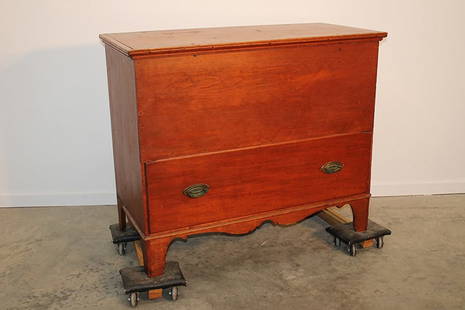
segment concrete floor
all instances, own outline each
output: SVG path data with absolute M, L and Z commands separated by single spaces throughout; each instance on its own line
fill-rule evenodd
M 385 247 L 380 250 L 373 248 L 360 251 L 357 257 L 351 257 L 333 247 L 331 237 L 324 231 L 325 223 L 315 216 L 295 225 L 284 228 L 267 224 L 252 234 L 241 237 L 214 235 L 192 238 L 187 242 L 175 242 L 170 249 L 167 259 L 179 261 L 190 286 L 180 288 L 180 298 L 176 303 L 162 299 L 154 301 L 141 300 L 138 309 L 322 309 L 465 309 L 465 195 L 376 198 L 372 200 L 371 219 L 392 229 L 394 234 L 386 238 Z M 0 309 L 129 309 L 118 271 L 121 267 L 136 265 L 134 250 L 130 246 L 128 255 L 120 257 L 111 243 L 108 226 L 116 221 L 116 211 L 114 206 L 82 207 L 64 207 L 0 209 Z

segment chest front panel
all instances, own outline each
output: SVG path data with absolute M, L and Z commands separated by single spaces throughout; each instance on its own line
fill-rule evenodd
M 178 156 L 270 144 L 344 133 L 352 133 L 372 130 L 378 42 L 369 41 L 359 43 L 306 45 L 218 52 L 214 53 L 193 53 L 136 60 L 136 76 L 141 154 L 142 160 L 154 160 Z

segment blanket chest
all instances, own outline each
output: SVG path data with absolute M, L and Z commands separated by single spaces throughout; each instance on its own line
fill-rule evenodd
M 244 233 L 251 231 L 265 221 L 281 224 L 295 223 L 327 207 L 350 204 L 354 217 L 354 227 L 358 232 L 366 229 L 369 208 L 371 156 L 378 45 L 387 33 L 327 24 L 296 24 L 105 34 L 99 35 L 105 44 L 120 229 L 125 230 L 127 218 L 141 235 L 147 275 L 154 276 L 163 273 L 167 249 L 173 240 L 207 232 Z

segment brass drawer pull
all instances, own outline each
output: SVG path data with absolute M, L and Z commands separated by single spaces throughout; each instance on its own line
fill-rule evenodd
M 327 174 L 332 174 L 338 172 L 343 168 L 344 164 L 342 162 L 334 161 L 333 161 L 325 163 L 321 168 L 321 171 Z
M 207 193 L 209 189 L 209 185 L 207 184 L 193 184 L 184 189 L 183 194 L 188 197 L 191 198 L 198 198 L 203 196 Z

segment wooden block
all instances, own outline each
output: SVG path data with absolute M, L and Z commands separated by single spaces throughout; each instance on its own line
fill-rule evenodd
M 148 294 L 148 299 L 152 300 L 153 299 L 161 298 L 162 296 L 163 290 L 161 289 L 155 289 L 153 290 L 149 290 L 147 294 Z
M 351 220 L 343 216 L 338 212 L 336 207 L 331 207 L 329 208 L 324 210 L 318 213 L 318 216 L 324 220 L 329 224 L 333 226 L 334 225 L 347 223 L 351 222 Z
M 135 241 L 134 244 L 135 251 L 139 265 L 142 266 L 144 266 L 144 260 L 143 253 L 140 241 Z
M 372 239 L 368 240 L 367 240 L 361 243 L 361 246 L 364 248 L 372 247 L 374 244 L 374 240 Z

